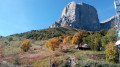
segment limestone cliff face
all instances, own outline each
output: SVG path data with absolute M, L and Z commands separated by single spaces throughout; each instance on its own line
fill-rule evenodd
M 115 27 L 116 23 L 117 16 L 114 16 L 100 23 L 101 30 L 107 30 L 111 28 Z
M 62 13 L 62 15 L 58 21 L 59 22 L 55 23 L 51 26 L 49 27 L 52 28 L 56 27 L 71 26 L 77 28 L 88 30 L 99 30 L 100 28 L 99 20 L 98 17 L 97 12 L 95 8 L 87 4 L 83 3 L 76 4 L 75 2 L 72 2 L 68 4 L 64 9 Z
M 71 26 L 77 28 L 86 30 L 90 31 L 94 31 L 101 30 L 101 29 L 106 30 L 112 27 L 111 26 L 111 25 L 114 20 L 108 21 L 110 22 L 107 21 L 103 23 L 99 23 L 99 21 L 97 11 L 93 6 L 87 4 L 80 2 L 82 3 L 77 4 L 74 2 L 69 3 L 66 7 L 65 7 L 59 20 L 58 21 L 58 22 L 53 23 L 51 27 L 50 25 L 50 28 L 61 27 L 67 26 Z

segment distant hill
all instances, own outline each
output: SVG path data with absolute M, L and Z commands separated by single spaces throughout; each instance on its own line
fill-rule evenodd
M 64 27 L 52 28 L 44 29 L 38 30 L 34 30 L 27 32 L 24 33 L 11 35 L 12 36 L 22 37 L 25 38 L 29 39 L 33 39 L 37 40 L 39 36 L 40 38 L 38 39 L 43 40 L 45 40 L 50 38 L 62 36 L 71 35 L 75 35 L 73 34 L 80 31 L 80 29 L 77 29 L 72 27 L 66 26 L 68 27 Z

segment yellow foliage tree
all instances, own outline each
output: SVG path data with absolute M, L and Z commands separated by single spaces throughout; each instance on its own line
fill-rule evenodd
M 68 42 L 66 37 L 65 39 L 64 37 L 63 44 L 66 44 Z
M 76 33 L 75 34 L 72 39 L 72 44 L 77 45 L 83 42 L 82 41 L 83 36 L 79 33 L 78 32 Z
M 63 44 L 65 44 L 71 40 L 72 38 L 72 36 L 67 36 L 65 39 L 64 37 Z
M 105 54 L 106 52 L 106 59 L 108 62 L 117 63 L 119 60 L 119 56 L 117 48 L 114 47 L 114 43 L 109 43 L 106 47 Z
M 31 48 L 29 47 L 32 47 L 31 43 L 30 45 L 30 40 L 28 39 L 26 39 L 20 46 L 21 51 L 26 52 Z
M 48 41 L 48 45 L 49 49 L 54 51 L 56 47 L 57 48 L 58 48 L 60 43 L 59 42 L 59 38 L 55 38 L 57 37 L 53 38 Z

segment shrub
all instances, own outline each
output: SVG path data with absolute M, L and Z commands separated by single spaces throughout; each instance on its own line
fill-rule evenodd
M 109 43 L 106 47 L 105 54 L 106 52 L 106 59 L 108 62 L 117 63 L 118 63 L 119 59 L 119 56 L 117 48 L 114 47 L 114 43 Z
M 41 40 L 42 38 L 42 36 L 40 36 L 39 35 L 38 40 Z
M 14 38 L 10 37 L 9 36 L 8 41 L 12 41 L 13 39 Z
M 13 64 L 16 65 L 21 65 L 21 63 L 19 57 L 16 57 Z
M 30 40 L 28 39 L 26 39 L 20 46 L 21 51 L 27 52 L 30 48 L 31 47 L 33 46 L 30 44 Z

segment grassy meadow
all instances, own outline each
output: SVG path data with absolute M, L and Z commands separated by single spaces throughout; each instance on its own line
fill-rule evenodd
M 63 49 L 59 48 L 61 47 L 55 48 L 55 51 L 50 50 L 50 49 L 45 46 L 45 43 L 49 41 L 50 38 L 46 36 L 48 39 L 41 38 L 40 40 L 38 36 L 38 40 L 34 39 L 35 38 L 30 39 L 30 44 L 33 46 L 26 52 L 21 52 L 19 47 L 23 41 L 27 39 L 28 38 L 25 38 L 26 35 L 30 36 L 30 32 L 28 32 L 24 35 L 22 34 L 18 35 L 20 34 L 4 37 L 0 38 L 0 42 L 2 45 L 2 57 L 0 61 L 1 65 L 0 67 L 7 67 L 5 66 L 15 67 L 13 66 L 20 67 L 30 66 L 41 67 L 49 67 L 50 64 L 50 67 L 55 60 L 56 62 L 57 67 L 66 67 L 68 64 L 68 59 L 71 58 L 74 63 L 73 62 L 72 67 L 120 67 L 120 64 L 116 63 L 114 63 L 114 64 L 107 61 L 106 60 L 106 56 L 105 51 L 86 50 L 81 50 L 75 49 L 75 45 L 71 44 L 72 41 L 70 41 L 66 44 L 64 44 L 61 42 L 60 41 L 60 45 L 64 46 L 62 47 Z M 64 35 L 68 36 L 67 35 L 67 33 L 73 32 L 72 33 L 71 36 L 73 36 L 72 34 L 76 32 L 77 29 L 66 28 L 69 29 L 69 32 L 66 31 Z M 99 42 L 95 37 L 98 37 L 98 35 L 94 35 L 96 36 L 89 36 L 85 38 L 94 38 L 95 38 L 96 42 L 94 43 Z M 87 41 L 91 39 L 86 39 L 84 40 L 85 44 L 86 42 L 90 43 L 89 42 Z M 109 35 L 105 36 L 106 33 L 101 35 L 103 35 L 103 37 L 109 37 L 107 36 Z M 31 33 L 33 35 L 34 33 L 39 34 L 35 31 Z M 52 33 L 48 32 L 50 33 L 46 33 L 45 35 L 49 35 Z M 57 33 L 58 31 L 60 29 L 57 29 Z M 91 40 L 90 42 L 91 44 L 95 44 L 93 43 L 91 43 Z M 100 35 L 101 39 L 103 38 Z M 9 38 L 12 37 L 12 40 Z M 50 62 L 50 58 L 51 60 L 51 65 Z M 109 34 L 112 35 L 114 34 Z M 101 42 L 100 45 L 102 44 Z M 45 30 L 47 30 L 46 28 Z M 44 30 L 43 32 L 45 32 Z

